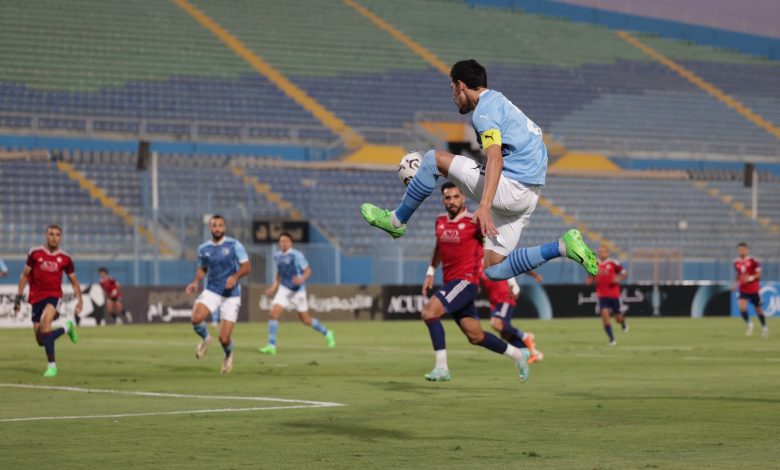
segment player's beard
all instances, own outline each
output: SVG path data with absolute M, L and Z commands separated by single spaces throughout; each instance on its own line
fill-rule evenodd
M 224 237 L 225 233 L 223 232 L 215 232 L 213 231 L 211 232 L 213 241 L 215 241 L 215 242 L 220 240 Z
M 459 206 L 451 206 L 446 208 L 447 211 L 449 215 L 449 218 L 452 219 L 462 212 L 463 208 L 463 204 Z

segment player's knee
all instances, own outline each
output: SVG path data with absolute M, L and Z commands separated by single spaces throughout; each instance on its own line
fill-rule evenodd
M 484 340 L 484 332 L 480 330 L 481 331 L 475 332 L 467 332 L 467 337 L 469 341 L 472 345 L 477 345 L 481 344 Z
M 230 343 L 231 339 L 230 335 L 224 333 L 220 333 L 219 338 L 220 343 L 224 346 L 228 346 Z
M 496 317 L 492 317 L 490 321 L 490 324 L 493 329 L 498 332 L 503 332 L 504 328 L 504 321 L 500 318 Z

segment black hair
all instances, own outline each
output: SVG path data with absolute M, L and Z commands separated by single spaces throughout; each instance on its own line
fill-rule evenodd
M 443 194 L 445 190 L 452 188 L 457 188 L 457 186 L 453 183 L 449 181 L 447 181 L 441 186 L 441 190 L 442 194 Z
M 743 242 L 738 243 L 737 247 L 743 247 L 748 248 L 748 244 L 747 243 L 743 241 Z
M 480 64 L 474 59 L 460 61 L 454 64 L 450 72 L 450 77 L 453 83 L 461 81 L 470 89 L 487 88 L 487 75 L 485 67 Z
M 104 273 L 108 274 L 109 273 L 106 267 L 99 267 L 98 270 L 99 273 Z
M 215 214 L 211 216 L 210 221 L 212 220 L 219 219 L 223 220 L 224 223 L 225 219 L 222 215 L 218 214 Z
M 52 224 L 47 227 L 47 233 L 48 231 L 48 230 L 55 229 L 59 231 L 61 233 L 63 232 L 62 228 L 58 225 L 56 224 Z
M 284 231 L 286 232 L 281 232 L 279 235 L 279 239 L 283 238 L 281 237 L 286 237 L 288 238 L 292 241 L 294 241 L 292 235 L 288 232 Z

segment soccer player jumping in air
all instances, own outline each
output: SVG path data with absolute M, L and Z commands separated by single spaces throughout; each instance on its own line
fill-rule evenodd
M 45 233 L 46 244 L 32 248 L 29 252 L 26 265 L 20 277 L 14 308 L 14 312 L 18 314 L 24 289 L 28 282 L 30 286 L 29 301 L 32 305 L 32 319 L 37 344 L 44 347 L 49 363 L 43 377 L 54 377 L 58 374 L 55 358 L 55 340 L 63 334 L 67 334 L 73 343 L 78 343 L 78 337 L 72 320 L 67 320 L 64 328 L 51 329 L 52 323 L 58 316 L 57 310 L 63 294 L 61 284 L 63 272 L 67 275 L 72 285 L 77 301 L 74 312 L 77 316 L 81 312 L 83 304 L 80 286 L 76 276 L 72 258 L 59 248 L 62 236 L 62 229 L 57 225 L 49 225 Z
M 363 204 L 360 211 L 367 222 L 387 232 L 394 238 L 402 237 L 406 230 L 406 224 L 420 204 L 433 192 L 438 177 L 443 176 L 460 188 L 469 199 L 480 203 L 472 218 L 487 238 L 485 245 L 485 273 L 492 280 L 507 279 L 529 271 L 552 259 L 565 256 L 579 263 L 593 276 L 598 272 L 596 257 L 583 241 L 579 230 L 570 229 L 559 239 L 543 245 L 527 248 L 518 248 L 521 232 L 535 208 L 545 179 L 547 167 L 547 153 L 540 128 L 524 114 L 501 93 L 487 88 L 487 75 L 484 67 L 474 60 L 466 60 L 455 63 L 450 72 L 453 99 L 461 114 L 472 112 L 472 123 L 486 158 L 486 166 L 479 165 L 474 159 L 441 151 L 431 150 L 425 153 L 417 173 L 409 184 L 400 205 L 393 211 L 382 209 L 371 204 Z

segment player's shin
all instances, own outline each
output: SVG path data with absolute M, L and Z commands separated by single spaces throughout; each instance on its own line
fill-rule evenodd
M 560 245 L 560 240 L 541 245 L 529 248 L 519 248 L 513 251 L 501 262 L 485 269 L 485 274 L 492 280 L 505 280 L 533 270 L 548 261 L 562 256 Z
M 206 339 L 208 335 L 208 333 L 205 320 L 201 322 L 196 324 L 193 324 L 193 329 L 197 335 L 201 337 L 202 339 Z
M 391 219 L 394 226 L 399 227 L 406 224 L 416 210 L 422 203 L 433 191 L 436 185 L 436 181 L 440 175 L 436 163 L 435 150 L 429 150 L 424 156 L 417 172 L 407 187 L 401 203 L 393 213 Z
M 273 319 L 268 321 L 268 344 L 274 346 L 276 345 L 278 328 L 279 328 L 279 321 Z
M 448 370 L 448 366 L 446 346 L 445 333 L 443 326 L 439 318 L 429 319 L 424 321 L 429 331 L 433 348 L 435 353 L 436 363 L 435 367 L 438 369 Z

